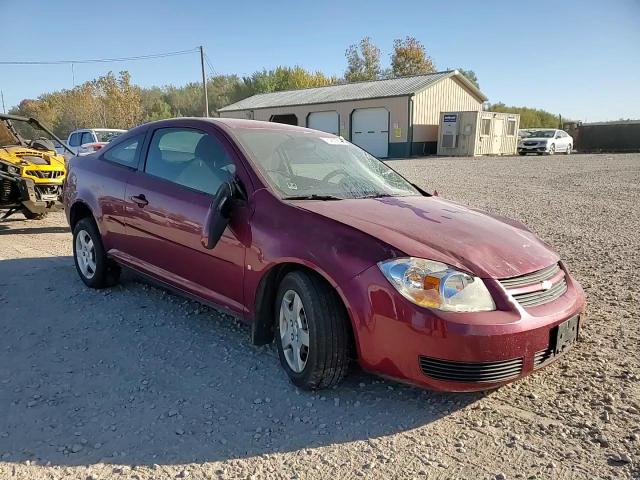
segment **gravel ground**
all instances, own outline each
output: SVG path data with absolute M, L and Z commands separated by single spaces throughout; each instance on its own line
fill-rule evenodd
M 588 316 L 581 342 L 556 364 L 515 384 L 484 394 L 440 394 L 397 384 L 355 370 L 339 388 L 318 393 L 299 392 L 286 380 L 273 346 L 255 347 L 248 342 L 248 328 L 208 308 L 126 276 L 122 284 L 108 291 L 90 291 L 79 281 L 71 260 L 71 237 L 61 212 L 40 221 L 26 222 L 18 215 L 0 224 L 0 479 L 328 478 L 640 478 L 640 331 L 638 320 L 640 293 L 640 155 L 575 155 L 570 157 L 482 158 L 396 160 L 389 163 L 423 187 L 450 198 L 522 220 L 558 250 L 588 294 Z

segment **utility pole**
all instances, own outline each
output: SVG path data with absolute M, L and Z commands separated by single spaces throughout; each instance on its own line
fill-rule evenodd
M 1 90 L 0 89 L 0 94 L 2 105 L 3 113 L 7 114 L 6 113 L 6 109 L 5 107 L 3 91 Z
M 199 46 L 200 51 L 201 67 L 204 96 L 204 107 L 205 117 L 209 117 L 208 94 L 205 72 L 204 61 L 204 53 L 203 46 Z

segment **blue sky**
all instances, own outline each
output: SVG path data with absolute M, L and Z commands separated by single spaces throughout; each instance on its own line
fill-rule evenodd
M 262 68 L 296 64 L 328 74 L 342 75 L 345 67 L 344 52 L 347 46 L 368 35 L 381 48 L 383 63 L 388 65 L 393 39 L 411 35 L 422 41 L 439 69 L 460 67 L 473 69 L 490 101 L 541 108 L 576 119 L 592 121 L 640 117 L 640 0 L 484 1 L 362 1 L 358 0 L 328 1 L 191 1 L 112 0 L 101 2 L 0 0 L 0 17 L 3 21 L 0 60 L 56 60 L 130 56 L 188 49 L 203 44 L 216 72 L 246 74 Z M 193 55 L 135 62 L 75 66 L 75 82 L 80 83 L 110 71 L 129 70 L 135 83 L 143 86 L 186 83 L 199 80 L 199 56 Z M 1 66 L 0 85 L 8 108 L 24 98 L 33 98 L 44 92 L 73 87 L 71 66 Z

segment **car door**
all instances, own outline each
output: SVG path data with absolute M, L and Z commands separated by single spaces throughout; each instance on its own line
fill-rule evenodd
M 122 250 L 125 240 L 124 208 L 125 190 L 129 177 L 137 168 L 145 137 L 145 131 L 122 139 L 98 156 L 93 167 L 83 176 L 83 185 L 96 200 L 99 208 L 99 221 L 105 249 L 109 253 Z
M 235 209 L 230 223 L 217 245 L 211 251 L 203 246 L 207 220 L 214 195 L 222 183 L 234 178 L 237 168 L 237 159 L 226 140 L 214 132 L 207 132 L 196 128 L 166 127 L 157 129 L 150 134 L 147 142 L 145 162 L 137 172 L 130 177 L 125 194 L 126 208 L 127 252 L 130 256 L 129 260 L 138 268 L 182 290 L 239 313 L 244 313 L 243 300 L 243 280 L 245 249 L 243 242 L 243 233 L 248 226 L 247 207 Z
M 562 152 L 566 150 L 565 141 L 563 137 L 562 133 L 560 130 L 556 130 L 555 135 L 554 141 L 557 153 L 558 152 Z

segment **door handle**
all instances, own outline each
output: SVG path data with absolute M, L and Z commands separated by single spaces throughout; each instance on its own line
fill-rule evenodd
M 137 196 L 130 196 L 130 200 L 137 204 L 141 208 L 145 206 L 149 203 L 144 194 L 141 194 Z

